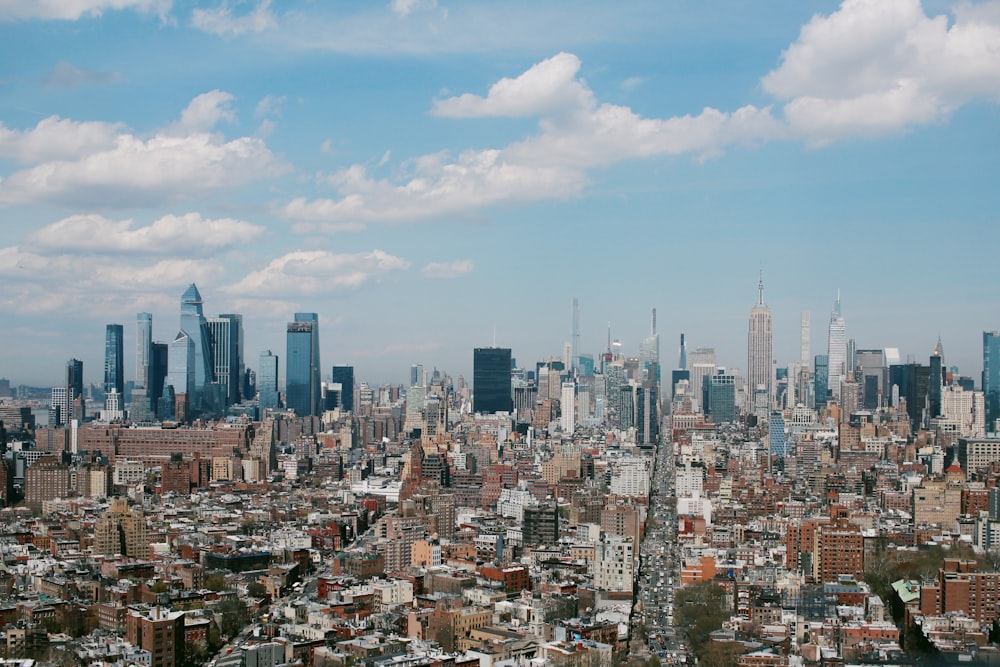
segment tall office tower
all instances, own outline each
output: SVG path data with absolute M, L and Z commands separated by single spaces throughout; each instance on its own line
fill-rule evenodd
M 513 403 L 511 381 L 511 350 L 507 348 L 474 348 L 473 405 L 473 412 L 480 413 L 513 412 Z
M 110 393 L 113 389 L 121 396 L 124 392 L 124 373 L 123 324 L 107 324 L 106 329 L 106 335 L 104 373 L 104 393 Z
M 882 406 L 886 392 L 887 374 L 886 357 L 883 349 L 862 349 L 855 352 L 856 366 L 862 399 L 862 407 L 866 410 L 874 410 Z
M 278 356 L 273 354 L 270 350 L 265 350 L 260 355 L 257 376 L 257 389 L 258 405 L 261 412 L 261 418 L 264 418 L 263 412 L 267 409 L 276 409 L 280 407 L 278 388 Z
M 659 395 L 657 382 L 650 380 L 645 380 L 635 388 L 635 411 L 636 415 L 635 424 L 637 429 L 636 438 L 638 444 L 655 444 L 658 435 L 659 417 Z
M 244 366 L 243 359 L 243 337 L 242 314 L 222 314 L 217 317 L 206 319 L 211 333 L 212 349 L 212 363 L 215 382 L 224 389 L 227 404 L 239 403 L 242 398 L 242 383 Z
M 573 433 L 576 425 L 575 398 L 575 383 L 571 381 L 562 383 L 560 401 L 560 427 L 564 433 Z
M 709 377 L 709 404 L 708 408 L 714 423 L 730 423 L 736 421 L 736 375 L 727 374 L 723 371 Z
M 987 432 L 997 432 L 997 421 L 1000 417 L 1000 331 L 984 332 L 983 331 L 983 362 L 982 385 L 985 402 L 986 428 Z
M 678 370 L 687 370 L 687 349 L 685 339 L 685 334 L 681 332 L 680 337 Z
M 650 336 L 644 339 L 640 344 L 639 365 L 639 370 L 641 375 L 659 383 L 659 335 L 656 330 L 656 309 L 653 308 L 651 314 L 651 331 Z M 656 376 L 652 377 L 649 373 L 651 369 L 655 370 Z
M 181 298 L 180 319 L 180 330 L 187 334 L 193 346 L 194 359 L 193 364 L 193 381 L 188 399 L 190 405 L 192 396 L 196 396 L 195 405 L 200 401 L 200 396 L 214 380 L 212 361 L 211 333 L 203 313 L 203 302 L 196 285 L 192 283 L 183 294 Z M 180 393 L 179 389 L 175 385 L 175 392 Z
M 854 337 L 847 340 L 845 368 L 844 376 L 850 376 L 857 368 L 857 357 L 856 359 L 857 345 Z
M 932 419 L 941 415 L 942 401 L 942 390 L 944 383 L 944 362 L 942 342 L 939 336 L 937 343 L 931 355 L 929 365 L 928 403 L 929 413 L 926 418 Z
M 412 387 L 415 386 L 422 386 L 425 384 L 423 366 L 420 364 L 412 364 L 410 370 L 410 382 L 408 386 Z
M 570 367 L 573 374 L 577 374 L 579 361 L 579 304 L 578 300 L 575 296 L 572 300 L 572 310 L 571 314 L 572 318 L 571 329 L 571 363 Z
M 295 313 L 295 321 L 287 324 L 286 355 L 286 407 L 293 410 L 297 416 L 318 415 L 320 394 L 318 366 L 318 316 L 313 313 Z
M 828 388 L 835 399 L 839 400 L 841 380 L 846 372 L 847 354 L 846 328 L 845 321 L 841 313 L 840 293 L 838 289 L 837 297 L 830 319 L 828 334 Z M 817 396 L 817 401 L 821 400 Z
M 149 384 L 149 370 L 152 346 L 152 317 L 150 313 L 141 312 L 137 314 L 136 357 L 134 388 L 147 388 Z
M 621 388 L 627 385 L 624 366 L 621 360 L 615 360 L 605 368 L 605 386 L 607 422 L 612 425 L 619 426 L 623 407 L 622 402 Z
M 52 427 L 63 426 L 68 422 L 67 415 L 68 414 L 67 387 L 63 386 L 51 387 L 51 392 L 50 405 L 48 415 L 48 426 Z
M 151 351 L 149 371 L 149 377 L 147 389 L 147 399 L 149 400 L 151 408 L 156 409 L 159 400 L 163 395 L 164 385 L 166 377 L 168 373 L 169 344 L 160 342 L 153 342 L 151 345 Z
M 689 356 L 690 370 L 690 385 L 692 398 L 696 401 L 700 410 L 704 412 L 707 408 L 705 397 L 707 389 L 706 379 L 715 374 L 717 366 L 716 357 L 714 348 L 698 347 Z
M 354 412 L 354 370 L 353 366 L 335 366 L 332 367 L 331 378 L 332 384 L 340 384 L 340 407 L 342 411 Z
M 769 421 L 769 447 L 771 455 L 783 457 L 788 456 L 788 444 L 786 440 L 784 415 L 782 411 L 776 410 L 771 413 Z
M 808 368 L 810 359 L 810 315 L 809 311 L 802 311 L 801 315 L 800 346 L 800 361 L 804 367 Z
M 76 403 L 77 399 L 83 401 L 83 362 L 78 359 L 70 359 L 66 364 L 66 399 L 69 403 L 69 410 L 71 410 Z M 78 417 L 74 416 L 73 419 L 84 419 L 82 414 Z
M 185 396 L 185 402 L 190 402 L 190 397 L 194 389 L 195 377 L 195 353 L 194 342 L 187 332 L 181 330 L 169 345 L 168 360 L 168 369 L 164 384 L 173 388 L 175 399 L 180 396 Z
M 762 386 L 766 392 L 768 413 L 774 396 L 773 387 L 773 343 L 772 318 L 770 308 L 764 303 L 762 273 L 758 285 L 758 302 L 752 308 L 750 313 L 748 335 L 748 370 L 749 392 L 752 397 Z
M 827 355 L 816 355 L 815 359 L 814 372 L 815 401 L 814 408 L 817 410 L 821 410 L 826 406 L 829 394 L 829 359 Z

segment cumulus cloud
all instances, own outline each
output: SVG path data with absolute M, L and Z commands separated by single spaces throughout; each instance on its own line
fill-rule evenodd
M 265 234 L 266 228 L 236 219 L 205 219 L 197 212 L 180 215 L 167 215 L 144 227 L 134 227 L 132 220 L 113 221 L 99 215 L 73 215 L 36 231 L 27 238 L 33 246 L 47 251 L 86 252 L 105 254 L 129 253 L 134 254 L 169 254 L 174 252 L 188 254 L 205 254 L 219 250 L 256 241 Z
M 102 72 L 78 67 L 67 61 L 61 61 L 55 65 L 51 71 L 43 78 L 43 82 L 47 85 L 59 87 L 71 87 L 79 85 L 96 85 L 112 83 L 118 80 L 119 74 L 112 72 Z
M 108 10 L 134 9 L 143 12 L 156 13 L 162 16 L 170 9 L 171 0 L 0 0 L 0 19 L 15 20 L 40 19 L 77 20 L 84 16 L 93 17 L 99 16 Z
M 264 268 L 250 273 L 238 282 L 223 288 L 225 292 L 237 295 L 273 297 L 285 297 L 320 294 L 340 290 L 357 288 L 390 272 L 409 268 L 411 262 L 377 249 L 369 252 L 337 254 L 321 250 L 291 252 L 273 260 Z
M 287 165 L 270 151 L 261 137 L 241 137 L 228 141 L 212 128 L 220 121 L 233 119 L 230 93 L 215 90 L 196 97 L 186 108 L 177 122 L 147 138 L 125 131 L 119 124 L 81 123 L 54 118 L 43 120 L 34 130 L 19 132 L 0 127 L 0 154 L 6 152 L 34 166 L 15 172 L 0 182 L 0 204 L 44 202 L 73 206 L 112 208 L 158 204 L 188 198 L 204 197 L 216 191 L 285 173 Z
M 235 36 L 247 33 L 260 33 L 275 28 L 277 24 L 277 20 L 270 8 L 271 0 L 263 0 L 249 13 L 239 16 L 234 15 L 229 3 L 224 1 L 221 5 L 213 9 L 194 9 L 192 13 L 191 25 L 202 31 L 222 36 Z
M 918 0 L 845 0 L 838 10 L 828 16 L 816 15 L 801 30 L 797 40 L 783 52 L 780 65 L 761 80 L 765 90 L 786 102 L 783 114 L 794 135 L 815 145 L 848 137 L 877 135 L 945 119 L 959 107 L 978 97 L 1000 100 L 1000 13 L 997 2 L 981 5 L 957 4 L 952 22 L 944 15 L 929 17 Z
M 533 66 L 516 78 L 504 78 L 491 86 L 486 98 L 468 93 L 435 102 L 431 113 L 443 117 L 464 118 L 494 116 L 519 117 L 544 115 L 566 110 L 593 106 L 593 95 L 584 81 L 577 78 L 581 63 L 577 55 L 566 53 L 560 53 Z
M 712 156 L 735 144 L 749 144 L 781 136 L 783 129 L 769 110 L 748 106 L 730 113 L 708 108 L 697 115 L 664 119 L 645 119 L 626 107 L 599 103 L 579 75 L 580 62 L 576 55 L 561 53 L 534 66 L 516 78 L 504 79 L 492 86 L 485 97 L 467 94 L 435 102 L 431 113 L 448 118 L 539 116 L 539 131 L 535 135 L 501 149 L 470 150 L 453 157 L 445 153 L 429 154 L 416 159 L 401 182 L 372 178 L 365 167 L 357 164 L 326 177 L 324 181 L 340 192 L 340 198 L 294 199 L 281 210 L 285 218 L 309 223 L 309 230 L 349 223 L 394 222 L 448 216 L 485 206 L 573 196 L 587 183 L 587 170 L 633 158 L 690 153 L 700 157 Z
M 474 263 L 472 260 L 454 260 L 456 261 L 442 263 L 434 262 L 429 263 L 421 269 L 421 274 L 428 278 L 437 279 L 449 279 L 458 278 L 467 275 L 473 271 Z
M 54 116 L 42 120 L 33 128 L 26 130 L 9 129 L 0 121 L 0 158 L 12 159 L 22 163 L 35 163 L 53 160 L 75 159 L 113 148 L 124 127 L 122 123 L 90 122 L 79 122 Z

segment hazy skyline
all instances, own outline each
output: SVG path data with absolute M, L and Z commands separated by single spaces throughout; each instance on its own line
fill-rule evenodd
M 665 368 L 675 365 L 678 334 L 687 333 L 688 347 L 715 346 L 720 364 L 745 369 L 747 320 L 762 268 L 779 367 L 799 358 L 799 312 L 811 311 L 811 355 L 825 352 L 827 319 L 840 288 L 848 334 L 861 348 L 893 346 L 925 364 L 940 334 L 947 363 L 978 379 L 982 361 L 981 331 L 1000 329 L 997 265 L 1000 147 L 1000 3 L 881 0 L 753 5 L 742 3 L 493 3 L 399 0 L 389 3 L 234 2 L 172 3 L 168 0 L 81 0 L 71 3 L 0 0 L 0 208 L 5 233 L 0 245 L 0 377 L 42 387 L 59 381 L 69 357 L 83 358 L 87 383 L 100 381 L 105 323 L 125 324 L 126 380 L 134 377 L 135 312 L 152 312 L 154 340 L 170 340 L 177 331 L 179 297 L 190 281 L 199 284 L 207 314 L 244 313 L 248 367 L 265 347 L 284 357 L 284 325 L 298 311 L 319 313 L 324 377 L 333 364 L 353 364 L 358 381 L 403 382 L 412 362 L 471 378 L 472 349 L 498 340 L 524 365 L 561 352 L 570 335 L 570 299 L 580 299 L 581 353 L 604 351 L 608 320 L 627 353 L 636 353 L 655 306 Z

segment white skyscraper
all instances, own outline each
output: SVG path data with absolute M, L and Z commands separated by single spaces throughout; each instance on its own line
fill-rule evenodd
M 576 423 L 575 414 L 575 382 L 563 382 L 562 386 L 560 404 L 561 413 L 560 426 L 564 433 L 574 433 Z
M 830 320 L 828 334 L 828 388 L 834 397 L 839 401 L 841 397 L 841 382 L 846 372 L 847 352 L 846 326 L 841 311 L 840 293 L 838 289 L 837 297 Z
M 753 395 L 762 387 L 766 390 L 767 406 L 769 408 L 773 399 L 773 340 L 771 311 L 763 299 L 763 284 L 761 275 L 758 288 L 758 302 L 751 310 L 749 321 L 748 342 L 748 366 L 749 394 Z

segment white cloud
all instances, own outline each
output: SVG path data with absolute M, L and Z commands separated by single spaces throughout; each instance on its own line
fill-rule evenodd
M 223 288 L 224 293 L 249 296 L 278 297 L 321 294 L 339 290 L 356 288 L 392 271 L 407 269 L 411 266 L 409 261 L 377 249 L 373 251 L 353 254 L 337 254 L 321 250 L 291 252 L 273 260 L 264 268 L 249 274 L 237 283 Z
M 815 145 L 846 137 L 879 134 L 946 119 L 955 109 L 977 97 L 1000 100 L 1000 14 L 997 2 L 978 5 L 958 4 L 951 24 L 946 16 L 929 17 L 918 0 L 845 0 L 838 10 L 828 16 L 816 15 L 803 27 L 797 40 L 784 51 L 781 64 L 762 79 L 764 89 L 787 102 L 783 113 L 793 133 Z
M 392 12 L 404 18 L 415 11 L 435 9 L 437 6 L 437 0 L 392 0 L 390 5 Z
M 454 260 L 456 261 L 442 263 L 434 262 L 429 263 L 421 269 L 421 274 L 428 278 L 437 279 L 449 279 L 458 278 L 469 274 L 473 271 L 474 265 L 473 260 Z
M 168 11 L 171 5 L 170 0 L 0 0 L 0 19 L 44 19 L 77 20 L 84 16 L 99 16 L 108 10 L 134 9 L 143 12 L 156 13 L 162 16 Z
M 22 131 L 8 128 L 0 121 L 0 158 L 10 158 L 22 163 L 37 163 L 51 160 L 74 159 L 112 148 L 125 125 L 118 123 L 108 123 L 95 121 L 81 122 L 51 116 L 40 121 L 34 128 Z
M 112 221 L 99 215 L 74 215 L 40 229 L 27 237 L 34 247 L 47 251 L 84 252 L 103 254 L 163 254 L 176 253 L 201 255 L 258 240 L 266 231 L 264 227 L 235 219 L 206 219 L 197 213 L 189 213 L 181 216 L 165 215 L 146 227 L 133 228 L 133 220 Z
M 549 115 L 566 109 L 576 109 L 593 105 L 593 95 L 584 82 L 576 78 L 581 64 L 578 57 L 569 53 L 560 53 L 533 66 L 516 78 L 504 78 L 492 85 L 486 97 L 467 93 L 460 96 L 436 101 L 431 112 L 441 117 L 463 118 L 493 116 L 514 117 Z
M 241 16 L 234 15 L 227 1 L 223 1 L 216 9 L 193 9 L 192 14 L 191 25 L 202 31 L 222 36 L 235 36 L 247 33 L 259 33 L 276 28 L 277 20 L 270 8 L 271 0 L 262 0 L 252 11 Z
M 0 183 L 0 204 L 43 202 L 77 206 L 111 208 L 156 204 L 188 198 L 204 197 L 216 191 L 284 173 L 288 166 L 270 151 L 260 137 L 242 137 L 227 141 L 220 133 L 210 132 L 217 121 L 234 118 L 229 106 L 232 96 L 222 91 L 211 91 L 192 100 L 178 122 L 146 139 L 123 130 L 117 125 L 77 123 L 52 118 L 42 122 L 32 131 L 5 135 L 0 128 L 0 152 L 6 144 L 11 153 L 38 164 L 12 174 Z M 62 154 L 58 154 L 60 143 L 69 134 L 70 138 Z M 85 130 L 85 140 L 73 136 L 76 129 Z
M 578 75 L 580 63 L 576 55 L 561 53 L 534 66 L 516 78 L 504 79 L 491 87 L 487 97 L 466 94 L 435 102 L 433 110 L 437 115 L 464 118 L 484 116 L 539 116 L 539 131 L 535 135 L 501 149 L 471 150 L 454 157 L 442 153 L 425 155 L 415 160 L 400 182 L 372 178 L 364 166 L 356 164 L 323 179 L 337 190 L 341 198 L 294 199 L 281 210 L 285 218 L 309 223 L 309 230 L 323 230 L 325 225 L 339 226 L 345 223 L 396 222 L 448 216 L 487 206 L 573 196 L 587 183 L 587 170 L 635 158 L 689 153 L 701 158 L 715 155 L 731 145 L 747 145 L 782 136 L 784 130 L 769 110 L 748 106 L 731 113 L 708 108 L 697 115 L 662 120 L 642 118 L 627 107 L 597 103 L 592 92 Z
M 210 131 L 221 120 L 232 122 L 235 118 L 235 114 L 230 107 L 234 97 L 229 93 L 218 89 L 196 96 L 182 112 L 179 120 L 168 128 L 165 133 L 171 136 L 183 136 Z
M 287 102 L 287 98 L 284 96 L 265 95 L 257 104 L 255 111 L 256 117 L 276 116 L 280 116 L 283 105 Z
M 51 86 L 64 87 L 71 87 L 79 85 L 95 85 L 112 83 L 118 80 L 119 74 L 112 72 L 102 72 L 78 67 L 67 61 L 59 61 L 43 79 L 44 83 Z

